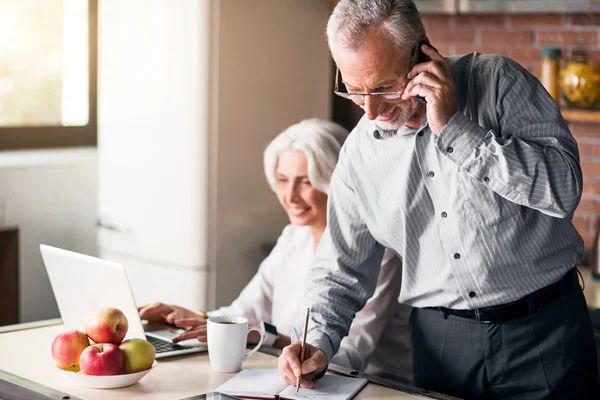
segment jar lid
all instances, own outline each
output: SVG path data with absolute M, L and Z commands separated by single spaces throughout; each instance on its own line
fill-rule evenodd
M 561 56 L 561 49 L 557 47 L 551 47 L 547 46 L 541 48 L 541 58 L 559 59 Z
M 587 54 L 585 51 L 581 50 L 573 50 L 571 54 L 570 60 L 574 62 L 586 63 L 587 61 Z

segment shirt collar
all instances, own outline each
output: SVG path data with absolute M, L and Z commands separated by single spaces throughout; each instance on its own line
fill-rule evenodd
M 371 128 L 372 136 L 376 139 L 384 140 L 398 136 L 404 136 L 417 133 L 423 129 L 427 126 L 427 120 L 425 116 L 420 127 L 416 129 L 405 126 L 401 126 L 398 130 L 394 131 L 383 131 L 378 128 L 375 121 L 371 121 L 372 125 L 372 130 Z

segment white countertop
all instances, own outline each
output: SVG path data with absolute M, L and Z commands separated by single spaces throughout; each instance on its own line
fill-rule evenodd
M 51 342 L 63 329 L 62 324 L 38 328 L 8 332 L 0 334 L 0 369 L 23 378 L 33 381 L 50 388 L 84 399 L 155 399 L 160 400 L 185 398 L 212 391 L 232 377 L 235 373 L 218 373 L 211 369 L 207 353 L 196 355 L 159 360 L 156 368 L 134 385 L 118 389 L 91 389 L 75 386 L 63 376 L 64 372 L 56 368 L 50 355 Z M 370 383 L 354 398 L 358 400 L 370 399 L 387 400 L 418 399 L 423 397 L 398 391 Z M 277 357 L 261 353 L 255 353 L 244 362 L 243 368 L 277 368 Z

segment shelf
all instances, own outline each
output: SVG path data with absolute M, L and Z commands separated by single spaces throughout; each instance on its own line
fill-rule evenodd
M 567 121 L 572 122 L 597 123 L 600 123 L 600 110 L 584 110 L 563 108 L 561 110 L 563 116 Z

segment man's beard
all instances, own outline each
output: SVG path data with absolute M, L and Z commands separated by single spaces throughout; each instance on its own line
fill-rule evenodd
M 397 109 L 399 109 L 399 113 L 395 119 L 383 122 L 376 119 L 375 122 L 379 129 L 388 132 L 395 132 L 402 126 L 414 115 L 416 111 L 418 106 L 416 102 L 410 100 L 405 102 L 405 107 L 400 107 L 400 104 L 393 107 L 387 114 L 396 112 Z

